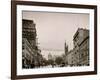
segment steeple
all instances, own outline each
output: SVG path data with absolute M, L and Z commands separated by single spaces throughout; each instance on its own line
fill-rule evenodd
M 66 44 L 66 40 L 65 42 L 65 46 L 64 44 L 65 51 L 65 55 L 67 55 L 68 51 L 68 45 Z

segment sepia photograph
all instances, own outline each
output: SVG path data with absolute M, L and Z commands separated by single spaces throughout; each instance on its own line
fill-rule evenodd
M 89 56 L 90 53 L 89 48 L 90 41 L 89 38 L 90 34 L 89 33 L 89 14 L 85 13 L 70 13 L 50 12 L 46 12 L 26 11 L 22 11 L 22 68 L 25 69 L 43 68 L 47 68 L 66 67 L 73 67 L 88 66 L 90 65 Z
M 74 4 L 54 3 L 39 2 L 25 1 L 12 1 L 12 6 L 11 31 L 11 75 L 12 79 L 24 79 L 39 78 L 69 76 L 88 75 L 97 74 L 97 6 L 93 5 L 84 5 Z

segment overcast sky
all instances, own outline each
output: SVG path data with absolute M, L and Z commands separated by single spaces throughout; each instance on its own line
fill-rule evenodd
M 89 15 L 87 14 L 80 14 L 64 13 L 55 13 L 51 12 L 53 13 L 49 12 L 35 12 L 23 11 L 23 19 L 26 19 L 33 20 L 36 25 L 37 33 L 38 41 L 40 44 L 39 43 L 40 48 L 53 49 L 57 49 L 64 50 L 64 44 L 66 40 L 67 45 L 68 43 L 69 49 L 69 50 L 73 48 L 73 36 L 79 27 L 80 28 L 84 28 L 88 29 L 89 23 Z

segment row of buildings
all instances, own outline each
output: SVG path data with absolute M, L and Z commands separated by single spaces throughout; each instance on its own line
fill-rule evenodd
M 39 66 L 43 64 L 43 61 L 44 59 L 40 53 L 41 53 L 41 51 L 38 47 L 37 37 L 35 24 L 33 20 L 29 20 L 23 19 L 22 22 L 22 68 L 30 68 L 41 67 Z
M 89 30 L 88 29 L 78 28 L 78 29 L 73 37 L 73 44 L 74 46 L 72 50 L 68 51 L 68 46 L 66 45 L 66 41 L 65 44 L 65 53 L 66 59 L 65 57 L 65 62 L 67 66 L 88 66 L 89 64 Z
M 46 65 L 44 64 L 48 62 L 47 61 L 45 58 L 44 59 L 41 53 L 41 51 L 38 46 L 38 42 L 36 29 L 35 24 L 33 20 L 30 20 L 22 19 L 22 68 L 33 68 L 42 66 Z M 81 28 L 78 28 L 78 29 L 74 35 L 73 38 L 73 45 L 74 45 L 73 49 L 69 51 L 68 48 L 68 46 L 65 41 L 65 50 L 64 54 L 65 53 L 62 57 L 63 57 L 63 61 L 62 61 L 65 67 L 66 66 L 88 66 L 89 64 L 89 30 Z M 51 58 L 48 54 L 48 59 L 50 58 L 51 60 Z M 61 53 L 63 53 L 62 50 Z M 51 53 L 53 53 L 52 51 Z M 57 51 L 56 53 L 58 53 Z M 55 51 L 54 52 L 55 54 Z

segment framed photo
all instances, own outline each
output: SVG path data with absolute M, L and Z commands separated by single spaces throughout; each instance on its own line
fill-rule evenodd
M 11 52 L 11 78 L 14 79 L 25 79 L 34 78 L 55 77 L 67 76 L 84 75 L 90 75 L 97 74 L 97 6 L 95 5 L 86 5 L 74 4 L 54 3 L 41 2 L 23 1 L 11 1 Z

